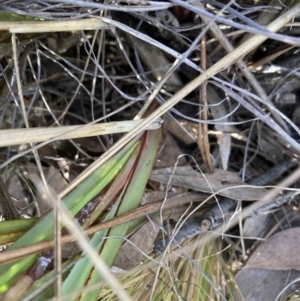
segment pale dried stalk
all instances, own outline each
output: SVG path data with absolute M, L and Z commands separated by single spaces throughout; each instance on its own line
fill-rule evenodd
M 131 120 L 127 121 L 113 122 L 108 123 L 94 124 L 81 125 L 69 126 L 64 126 L 49 128 L 29 128 L 17 129 L 1 130 L 0 135 L 0 147 L 32 143 L 41 142 L 46 141 L 51 139 L 51 141 L 58 140 L 72 139 L 117 133 L 129 132 L 142 122 L 142 120 Z M 158 129 L 160 126 L 162 121 L 160 120 L 155 121 L 146 127 L 146 129 L 151 130 Z
M 55 254 L 55 262 L 54 260 L 55 272 L 59 275 L 56 279 L 55 286 L 55 292 L 59 295 L 57 295 L 60 299 L 61 291 L 60 287 L 62 279 L 60 275 L 61 261 L 61 248 L 60 239 L 61 229 L 58 230 L 58 224 L 60 220 L 60 213 L 56 207 L 54 207 L 54 224 L 55 222 L 54 233 L 56 238 L 55 241 L 55 246 L 54 250 Z M 29 126 L 28 118 L 26 110 L 24 98 L 20 73 L 18 56 L 17 48 L 16 33 L 12 33 L 12 47 L 13 53 L 14 67 L 19 96 L 20 98 L 20 102 L 23 115 L 24 122 L 27 130 Z M 34 147 L 34 143 L 30 143 L 35 160 L 45 187 L 45 191 L 49 193 L 49 188 L 44 174 L 38 152 Z M 4 301 L 6 298 L 4 296 Z M 10 297 L 7 298 L 10 299 Z
M 6 30 L 12 33 L 34 33 L 53 32 L 74 31 L 87 30 L 108 29 L 112 27 L 100 20 L 93 18 L 84 19 L 71 21 L 60 21 L 62 22 L 54 21 L 48 21 L 14 22 L 0 22 L 0 30 Z
M 209 173 L 213 173 L 214 171 L 210 154 L 210 145 L 208 135 L 208 124 L 199 122 L 198 127 L 198 137 L 197 142 L 203 161 L 207 168 Z M 199 96 L 199 120 L 207 120 L 208 116 L 207 99 L 207 81 L 204 81 L 200 87 Z M 203 70 L 206 70 L 206 37 L 205 33 L 201 39 L 201 66 Z

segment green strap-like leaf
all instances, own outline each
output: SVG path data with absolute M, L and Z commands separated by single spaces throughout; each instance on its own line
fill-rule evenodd
M 138 206 L 148 180 L 157 152 L 161 135 L 161 129 L 154 131 L 149 131 L 144 142 L 140 157 L 121 204 L 117 214 L 119 215 L 134 209 Z M 110 229 L 108 236 L 121 237 L 119 238 L 109 238 L 106 240 L 100 255 L 104 261 L 108 266 L 112 265 L 123 241 L 122 237 L 126 237 L 130 223 L 128 222 Z M 79 301 L 92 301 L 97 300 L 101 288 L 99 285 L 99 288 L 83 293 Z M 102 279 L 100 275 L 94 270 L 93 270 L 87 283 L 86 284 L 87 286 L 99 283 Z
M 91 270 L 93 269 L 93 265 L 91 261 L 85 256 L 78 261 L 66 279 L 63 284 L 62 290 L 63 294 L 71 293 L 82 288 L 87 281 L 90 276 Z M 91 241 L 91 243 L 99 253 L 101 249 L 104 242 L 103 237 L 107 236 L 109 229 L 108 229 L 95 233 Z M 132 170 L 133 167 L 139 153 L 140 147 L 137 147 L 131 157 L 126 164 L 121 172 L 127 173 L 128 169 Z M 124 187 L 122 192 L 118 199 L 117 203 L 113 206 L 111 210 L 105 219 L 106 221 L 115 217 L 119 207 L 119 205 L 123 197 L 124 193 L 126 187 Z M 68 297 L 68 301 L 76 300 L 78 296 L 76 295 Z M 114 183 L 115 182 L 119 179 L 115 179 Z M 118 177 L 120 178 L 121 173 Z
M 75 188 L 63 201 L 65 205 L 73 216 L 74 215 L 99 193 L 109 184 L 122 168 L 136 147 L 136 142 L 131 142 L 122 150 L 97 170 L 82 183 Z M 46 215 L 10 247 L 9 250 L 12 250 L 27 246 L 53 238 L 53 213 L 52 211 Z M 0 294 L 5 292 L 15 280 L 18 275 L 28 269 L 34 262 L 36 258 L 36 255 L 32 255 L 15 263 L 11 263 L 0 266 Z

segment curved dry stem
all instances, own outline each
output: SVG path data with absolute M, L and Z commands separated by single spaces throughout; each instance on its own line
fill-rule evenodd
M 219 72 L 223 71 L 234 64 L 253 49 L 255 48 L 267 39 L 267 36 L 258 35 L 253 37 L 243 44 L 238 47 L 200 75 L 188 84 L 150 115 L 138 126 L 134 130 L 127 134 L 111 147 L 108 152 L 105 153 L 68 186 L 69 187 L 61 193 L 61 197 L 65 195 L 80 183 L 84 179 L 121 149 L 128 142 L 154 120 L 160 117 L 164 114 L 205 81 Z M 267 27 L 268 30 L 275 32 L 279 30 L 299 14 L 300 10 L 300 5 L 297 5 L 278 18 Z M 277 126 L 275 129 L 278 133 L 284 136 L 287 142 L 300 153 L 300 145 L 293 139 L 285 134 L 283 130 Z

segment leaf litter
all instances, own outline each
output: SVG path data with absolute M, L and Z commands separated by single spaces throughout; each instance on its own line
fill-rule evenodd
M 170 168 L 156 170 L 152 172 L 150 179 L 172 185 L 183 186 L 198 191 L 209 193 L 218 194 L 232 199 L 248 201 L 259 200 L 265 196 L 267 192 L 264 188 L 252 187 L 241 181 L 239 176 L 237 173 L 224 170 L 215 170 L 214 174 L 202 174 L 194 170 L 190 167 L 185 167 L 178 166 L 176 169 Z
M 260 268 L 274 270 L 288 270 L 293 269 L 300 270 L 300 259 L 297 255 L 297 247 L 299 244 L 300 234 L 299 236 L 300 229 L 296 228 L 292 228 L 280 232 L 275 234 L 269 238 L 256 249 L 251 256 L 247 262 L 245 269 L 252 268 Z
M 285 184 L 284 180 L 293 175 L 300 155 L 298 111 L 299 105 L 298 47 L 297 10 L 274 30 L 268 25 L 287 11 L 291 1 L 252 1 L 189 3 L 179 0 L 168 2 L 123 2 L 119 5 L 89 1 L 43 1 L 39 2 L 1 1 L 3 25 L 8 31 L 1 31 L 1 119 L 1 130 L 32 128 L 55 128 L 73 125 L 80 126 L 119 121 L 129 121 L 165 113 L 161 146 L 141 203 L 160 202 L 156 212 L 148 214 L 140 223 L 133 221 L 122 238 L 123 244 L 114 263 L 125 270 L 120 279 L 122 285 L 134 300 L 222 300 L 236 298 L 243 300 L 282 300 L 298 288 L 293 282 L 298 276 L 297 238 L 290 233 L 298 232 L 298 177 Z M 89 167 L 100 157 L 112 155 L 124 135 L 118 133 L 60 141 L 53 139 L 37 144 L 15 143 L 1 149 L 1 174 L 21 217 L 39 216 L 51 206 L 43 189 L 44 181 L 52 191 L 59 193 L 74 189 L 77 175 L 87 176 Z M 20 23 L 24 22 L 23 30 L 28 30 L 31 21 L 43 27 L 49 21 L 58 24 L 76 18 L 76 24 L 90 24 L 78 32 L 36 33 L 17 34 L 15 50 L 9 32 L 20 30 Z M 104 212 L 97 214 L 97 205 L 81 208 L 83 213 L 94 214 L 92 223 L 101 223 L 114 208 L 115 199 L 109 191 Z M 51 267 L 59 262 L 53 251 L 49 251 L 52 262 L 47 263 L 49 271 L 37 262 L 36 269 L 41 268 L 40 281 L 51 274 Z M 111 300 L 115 297 L 111 288 L 105 286 L 100 293 L 99 300 Z M 56 276 L 55 289 L 49 287 L 50 296 L 61 297 L 60 286 L 62 279 Z M 207 93 L 202 95 L 198 86 L 203 79 L 195 80 L 204 68 Z M 76 261 L 81 249 L 72 248 L 63 259 Z M 238 227 L 233 221 L 249 209 L 252 203 L 257 204 L 257 208 L 240 219 Z M 250 49 L 247 40 L 254 38 L 257 33 L 263 38 Z M 267 198 L 272 189 L 264 186 L 282 187 L 275 197 Z M 230 270 L 235 265 L 245 267 L 235 276 Z M 206 141 L 200 157 L 197 142 Z M 14 293 L 13 288 L 4 298 L 12 300 Z M 292 283 L 285 292 L 283 284 Z M 239 46 L 242 54 L 238 55 L 236 50 Z M 155 241 L 159 228 L 161 233 Z M 265 43 L 263 35 L 269 38 Z
M 256 249 L 246 263 L 244 268 L 236 275 L 236 280 L 243 297 L 247 300 L 274 300 L 279 297 L 279 301 L 283 296 L 287 296 L 300 287 L 300 283 L 296 282 L 291 285 L 287 284 L 300 277 L 300 262 L 298 254 L 300 228 L 291 228 L 277 233 L 270 237 Z

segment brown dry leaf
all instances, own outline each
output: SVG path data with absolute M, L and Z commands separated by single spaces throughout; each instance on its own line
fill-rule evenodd
M 215 170 L 214 174 L 204 174 L 204 176 L 190 167 L 188 166 L 182 166 L 175 169 L 170 167 L 153 171 L 150 177 L 150 179 L 158 182 L 167 183 L 174 185 L 182 186 L 199 191 L 210 193 L 216 193 L 223 196 L 239 200 L 258 200 L 264 197 L 268 190 L 261 188 L 248 186 L 243 182 L 240 179 L 237 173 L 223 170 Z M 238 187 L 242 185 L 244 187 Z
M 162 202 L 164 200 L 168 202 L 177 202 L 181 199 L 183 203 L 181 204 L 185 204 L 192 200 L 193 200 L 193 202 L 197 201 L 202 202 L 206 197 L 205 195 L 197 193 L 183 192 L 185 193 L 174 193 L 170 192 L 169 191 L 167 195 L 165 191 L 148 191 L 143 194 L 143 195 L 140 202 L 140 205 L 144 205 L 160 201 Z
M 28 175 L 28 179 L 33 183 L 37 193 L 36 201 L 37 201 L 39 208 L 41 214 L 45 213 L 53 205 L 49 201 L 46 193 L 45 192 L 45 187 L 43 182 L 40 176 L 38 168 L 34 164 L 29 164 L 26 168 Z M 59 170 L 52 166 L 48 167 L 50 168 L 45 168 L 45 176 L 49 186 L 55 193 L 60 193 L 68 184 L 62 176 Z
M 49 185 L 54 188 L 56 192 L 59 193 L 64 189 L 66 188 L 68 184 L 62 176 L 58 169 L 57 170 L 54 166 L 50 166 L 46 173 L 46 178 L 47 180 Z
M 277 233 L 272 236 L 265 242 L 257 248 L 248 261 L 246 268 L 260 268 L 274 270 L 286 270 L 293 269 L 300 270 L 300 259 L 299 255 L 300 237 L 300 228 L 291 228 Z
M 140 202 L 141 205 L 145 205 L 147 204 L 156 202 L 164 199 L 166 195 L 166 192 L 164 191 L 147 191 L 149 192 L 144 192 L 144 193 Z
M 256 249 L 249 259 L 245 268 L 238 273 L 235 280 L 243 296 L 245 301 L 256 301 L 275 300 L 280 292 L 291 282 L 295 279 L 300 277 L 300 260 L 299 255 L 300 233 L 300 228 L 292 228 L 280 232 L 274 235 Z M 288 287 L 284 294 L 285 297 L 300 287 L 300 282 L 295 282 L 294 284 Z M 284 298 L 280 298 L 279 300 L 284 300 Z M 235 300 L 240 300 L 236 298 Z
M 157 168 L 160 167 L 164 167 L 168 166 L 173 165 L 175 164 L 177 160 L 179 161 L 178 165 L 182 165 L 186 164 L 186 158 L 183 156 L 178 159 L 181 154 L 182 156 L 182 152 L 176 142 L 174 138 L 168 133 L 167 132 L 164 142 L 163 141 L 163 146 L 158 155 L 154 166 Z
M 234 301 L 262 301 L 275 300 L 282 290 L 287 286 L 288 286 L 287 290 L 283 292 L 283 296 L 277 300 L 285 300 L 285 298 L 299 288 L 300 284 L 299 282 L 295 282 L 295 283 L 289 286 L 287 285 L 300 276 L 300 271 L 294 270 L 285 270 L 281 271 L 277 270 L 275 271 L 263 269 L 247 269 L 240 272 L 236 277 L 236 283 L 243 297 L 244 298 L 240 298 L 235 296 Z
M 8 191 L 11 196 L 13 197 L 15 205 L 17 208 L 21 209 L 28 206 L 29 205 L 28 200 L 25 195 L 23 189 L 23 183 L 22 183 L 17 175 L 13 175 L 9 183 Z M 29 213 L 30 214 L 32 214 L 31 210 Z
M 148 222 L 133 234 L 130 238 L 131 243 L 127 241 L 123 244 L 113 264 L 119 268 L 127 270 L 135 266 L 145 258 L 145 257 L 141 251 L 143 251 L 146 255 L 153 247 L 154 241 L 156 238 L 159 231 L 159 227 L 151 222 Z
M 269 230 L 269 226 L 271 221 L 272 221 L 272 214 L 264 214 L 260 215 L 254 215 L 249 217 L 245 219 L 243 227 L 243 236 L 246 237 L 257 237 L 261 238 L 265 237 L 265 236 Z
M 196 143 L 198 134 L 198 125 L 197 123 L 181 119 L 176 120 L 178 121 L 172 120 L 169 122 L 168 131 L 175 137 L 183 142 L 184 144 L 189 145 Z

